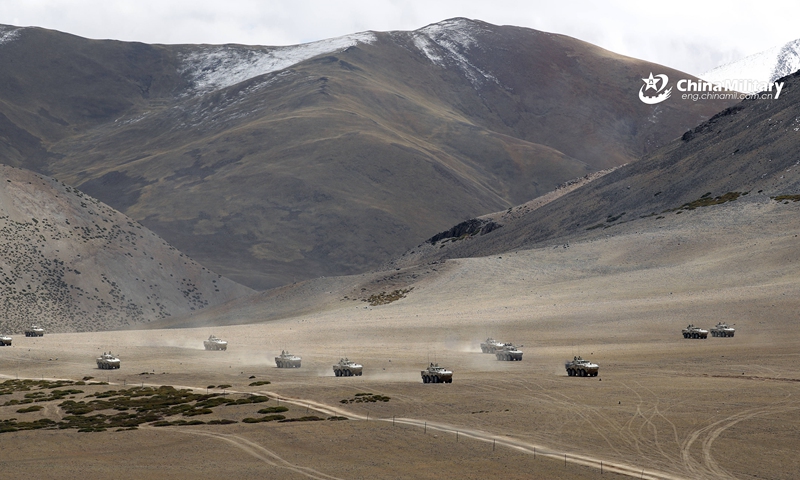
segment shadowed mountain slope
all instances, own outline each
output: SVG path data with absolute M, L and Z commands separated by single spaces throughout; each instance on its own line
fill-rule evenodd
M 678 97 L 652 107 L 636 98 L 644 76 L 657 71 L 676 79 L 684 74 L 664 67 L 618 55 L 568 37 L 515 27 L 504 27 L 455 18 L 411 32 L 364 33 L 292 47 L 149 45 L 87 40 L 47 30 L 5 27 L 0 62 L 13 66 L 43 50 L 34 64 L 0 73 L 0 83 L 17 89 L 0 89 L 0 154 L 6 163 L 27 166 L 65 181 L 133 217 L 209 268 L 254 288 L 265 288 L 313 277 L 356 273 L 378 265 L 451 223 L 512 206 L 546 193 L 564 181 L 636 159 L 724 108 L 727 103 L 681 101 Z M 90 97 L 93 109 L 81 108 L 81 99 Z M 52 78 L 65 77 L 63 92 Z M 51 55 L 46 45 L 65 45 Z
M 133 326 L 168 317 L 185 315 L 252 293 L 250 289 L 235 283 L 202 267 L 141 225 L 82 192 L 51 179 L 26 170 L 0 165 L 0 332 L 20 333 L 32 323 L 40 324 L 50 332 L 91 331 Z
M 691 214 L 693 210 L 729 202 L 797 201 L 800 197 L 800 160 L 796 154 L 800 146 L 800 74 L 796 73 L 782 79 L 786 83 L 778 100 L 746 100 L 719 113 L 709 120 L 686 132 L 682 137 L 639 161 L 627 165 L 536 208 L 523 205 L 477 219 L 465 226 L 468 230 L 435 242 L 429 241 L 409 252 L 392 265 L 402 266 L 454 258 L 483 256 L 549 244 L 564 244 L 577 239 L 606 236 L 625 223 L 628 229 L 647 228 L 668 216 Z M 490 222 L 503 226 L 481 236 L 480 229 Z

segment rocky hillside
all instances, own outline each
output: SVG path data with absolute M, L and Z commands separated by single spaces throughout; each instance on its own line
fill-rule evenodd
M 49 332 L 87 331 L 104 330 L 139 325 L 173 316 L 184 316 L 248 294 L 252 291 L 206 269 L 136 222 L 99 201 L 63 183 L 26 170 L 8 166 L 0 166 L 0 328 L 0 332 L 18 334 L 33 323 L 41 325 Z
M 622 225 L 630 229 L 649 227 L 668 216 L 689 215 L 694 210 L 730 202 L 791 202 L 800 200 L 800 101 L 800 72 L 781 79 L 786 82 L 779 100 L 746 100 L 719 113 L 707 121 L 688 131 L 680 138 L 640 160 L 618 169 L 552 200 L 535 206 L 522 205 L 469 222 L 454 234 L 446 234 L 440 238 L 434 237 L 403 255 L 390 266 L 398 267 L 455 258 L 482 256 L 542 245 L 566 246 L 571 240 L 609 235 Z M 484 231 L 489 222 L 493 224 L 491 231 Z
M 635 160 L 712 116 L 729 104 L 683 101 L 677 97 L 653 106 L 640 103 L 637 94 L 649 73 L 666 73 L 673 79 L 685 74 L 665 67 L 617 55 L 569 37 L 464 19 L 451 19 L 411 32 L 366 32 L 299 46 L 273 47 L 231 45 L 160 45 L 90 40 L 36 28 L 1 27 L 0 39 L 0 161 L 59 178 L 130 216 L 206 266 L 238 282 L 260 289 L 320 276 L 351 274 L 372 268 L 448 226 L 479 215 L 508 208 L 544 194 L 566 180 Z

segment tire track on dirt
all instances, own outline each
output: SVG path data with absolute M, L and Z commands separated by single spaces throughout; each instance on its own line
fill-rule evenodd
M 644 469 L 623 463 L 609 462 L 588 456 L 555 451 L 543 446 L 517 439 L 492 434 L 485 431 L 460 427 L 439 422 L 408 418 L 396 418 L 388 419 L 369 417 L 353 413 L 343 408 L 326 404 L 312 400 L 287 397 L 273 392 L 261 391 L 257 394 L 262 394 L 283 402 L 307 407 L 328 415 L 345 416 L 351 419 L 391 422 L 449 433 L 457 433 L 473 439 L 511 448 L 525 453 L 543 456 L 599 470 L 602 466 L 604 472 L 611 472 L 636 478 L 652 480 L 683 480 L 685 478 L 668 473 L 651 469 Z
M 344 480 L 340 478 L 326 474 L 314 469 L 293 464 L 284 459 L 274 452 L 252 441 L 238 435 L 217 433 L 201 431 L 175 430 L 179 433 L 209 437 L 224 441 L 232 445 L 253 457 L 271 466 L 284 469 L 289 470 L 315 480 Z

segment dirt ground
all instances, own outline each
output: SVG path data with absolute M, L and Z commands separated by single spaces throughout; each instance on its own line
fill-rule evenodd
M 791 479 L 800 471 L 800 372 L 798 365 L 800 286 L 798 205 L 745 204 L 701 209 L 655 223 L 614 227 L 607 237 L 484 258 L 451 260 L 417 282 L 406 298 L 380 307 L 344 298 L 348 289 L 315 292 L 321 298 L 337 298 L 316 312 L 270 322 L 210 328 L 59 334 L 35 338 L 15 336 L 13 346 L 0 348 L 0 372 L 5 378 L 80 379 L 88 375 L 113 384 L 96 389 L 148 384 L 192 387 L 204 392 L 207 386 L 225 384 L 228 391 L 267 393 L 270 405 L 289 405 L 291 415 L 345 415 L 347 421 L 149 427 L 120 432 L 78 433 L 74 430 L 40 430 L 0 434 L 0 468 L 8 478 L 103 477 L 192 478 L 223 474 L 232 478 L 556 478 L 746 478 Z M 501 362 L 479 350 L 479 343 L 489 337 L 524 345 L 522 362 Z M 679 331 L 690 322 L 707 329 L 724 320 L 736 327 L 735 338 L 683 339 Z M 567 377 L 563 363 L 576 354 L 600 364 L 599 377 Z M 422 384 L 419 371 L 430 361 L 454 370 L 453 384 Z M 17 406 L 0 406 L 0 419 L 56 418 L 60 414 L 56 403 L 39 412 L 16 414 Z M 331 365 L 344 355 L 364 365 L 362 377 L 334 378 Z M 273 359 L 283 348 L 302 357 L 302 369 L 276 369 Z M 122 358 L 121 370 L 98 370 L 93 359 L 108 349 Z M 227 352 L 205 352 L 201 343 L 212 333 L 229 341 Z M 389 402 L 341 403 L 360 392 L 390 396 Z M 242 405 L 222 415 L 238 421 L 255 411 Z M 256 380 L 270 380 L 270 385 L 249 387 Z

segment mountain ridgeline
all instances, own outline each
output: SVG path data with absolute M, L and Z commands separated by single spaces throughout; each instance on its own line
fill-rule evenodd
M 800 199 L 800 102 L 800 71 L 781 79 L 785 84 L 779 99 L 749 99 L 723 110 L 707 121 L 687 131 L 679 138 L 639 160 L 619 168 L 536 208 L 522 205 L 479 218 L 480 222 L 496 224 L 491 232 L 472 231 L 463 236 L 435 236 L 390 265 L 396 267 L 456 258 L 483 256 L 545 245 L 564 244 L 578 239 L 605 236 L 623 228 L 651 228 L 668 215 L 689 215 L 692 210 L 732 202 L 792 202 Z M 470 241 L 458 241 L 468 237 Z
M 636 160 L 662 146 L 728 106 L 731 102 L 690 102 L 675 98 L 652 107 L 636 98 L 643 78 L 656 71 L 677 78 L 686 74 L 658 65 L 622 56 L 566 36 L 454 18 L 411 32 L 367 32 L 291 47 L 165 45 L 89 40 L 40 28 L 0 27 L 0 162 L 53 176 L 128 215 L 213 271 L 253 288 L 263 289 L 315 277 L 358 273 L 379 265 L 446 227 L 486 213 L 506 209 L 546 193 L 567 180 Z

